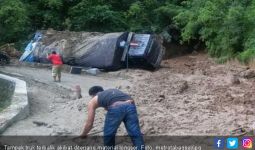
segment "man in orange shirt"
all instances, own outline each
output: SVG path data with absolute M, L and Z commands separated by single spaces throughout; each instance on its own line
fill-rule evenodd
M 63 64 L 61 56 L 54 51 L 51 52 L 53 53 L 47 56 L 47 57 L 52 63 L 53 64 L 52 69 L 52 75 L 55 83 L 57 81 L 56 79 L 58 76 L 58 81 L 61 82 L 61 72 L 62 64 Z

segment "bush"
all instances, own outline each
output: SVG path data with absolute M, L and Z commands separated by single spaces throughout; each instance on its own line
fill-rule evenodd
M 248 62 L 255 58 L 255 49 L 249 49 L 243 52 L 238 55 L 238 60 L 243 63 L 246 64 L 250 63 Z
M 182 30 L 182 37 L 183 41 L 188 41 L 192 39 L 199 39 L 205 42 L 207 48 L 210 55 L 216 57 L 220 57 L 229 56 L 242 50 L 243 49 L 242 45 L 243 41 L 245 26 L 245 22 L 244 15 L 246 7 L 244 5 L 241 1 L 223 0 L 203 0 L 205 1 L 197 0 L 185 3 L 186 10 L 178 14 L 175 18 L 176 23 Z

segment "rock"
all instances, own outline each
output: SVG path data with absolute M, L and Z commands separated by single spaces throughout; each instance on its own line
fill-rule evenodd
M 183 93 L 187 88 L 188 90 L 188 85 L 187 81 L 185 81 L 182 83 L 181 84 L 178 88 L 179 88 L 177 92 L 179 93 Z
M 236 75 L 232 75 L 231 77 L 230 75 L 230 83 L 233 84 L 240 84 L 240 80 L 239 79 Z
M 122 90 L 122 86 L 117 86 L 116 88 L 120 90 L 121 88 Z
M 44 122 L 38 121 L 34 121 L 32 122 L 38 126 L 47 126 L 48 124 Z
M 64 135 L 71 134 L 73 133 L 69 131 L 65 128 L 64 128 L 59 131 L 57 131 L 58 135 Z
M 198 51 L 195 50 L 191 53 L 194 55 L 200 54 L 198 52 Z
M 155 134 L 156 132 L 154 128 L 152 127 L 149 128 L 147 133 L 151 134 Z
M 206 75 L 206 72 L 203 70 L 195 70 L 194 73 L 196 75 Z
M 140 122 L 140 126 L 141 128 L 145 125 L 144 120 L 141 120 Z
M 54 98 L 54 103 L 66 103 L 66 99 L 62 98 Z M 50 106 L 53 107 L 55 106 Z
M 82 107 L 80 106 L 78 106 L 78 111 L 81 111 L 82 109 Z
M 76 100 L 77 98 L 76 94 L 74 93 L 70 95 L 70 99 L 72 100 Z
M 74 100 L 82 98 L 81 91 L 81 89 L 79 85 L 76 85 L 73 90 L 73 92 L 70 96 L 72 100 Z
M 234 135 L 239 136 L 243 135 L 247 133 L 247 129 L 246 129 L 242 127 L 238 127 L 238 128 L 231 131 L 231 134 Z
M 191 102 L 186 100 L 185 99 L 184 104 L 187 104 Z
M 240 76 L 248 79 L 253 78 L 255 77 L 255 70 L 251 69 L 244 71 L 240 73 Z
M 244 113 L 247 115 L 254 115 L 254 112 L 250 110 L 248 110 Z
M 161 102 L 165 99 L 160 98 L 155 100 L 157 102 Z
M 165 99 L 165 95 L 161 94 L 163 95 L 159 95 L 160 98 Z
M 165 95 L 159 95 L 159 99 L 158 97 L 155 101 L 157 102 L 161 102 L 165 99 Z
M 50 134 L 52 135 L 57 136 L 65 135 L 69 135 L 73 133 L 69 131 L 65 128 L 56 128 L 52 131 L 54 132 Z
M 78 112 L 79 111 L 80 111 L 86 107 L 85 104 L 81 104 L 83 103 L 77 105 Z

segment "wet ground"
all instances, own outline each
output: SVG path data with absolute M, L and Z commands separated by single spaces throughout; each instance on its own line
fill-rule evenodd
M 103 73 L 98 76 L 84 75 L 74 75 L 67 73 L 63 73 L 63 78 L 61 83 L 57 83 L 52 81 L 50 69 L 31 68 L 27 67 L 11 66 L 0 69 L 28 82 L 28 93 L 31 111 L 31 115 L 26 119 L 18 122 L 11 126 L 3 135 L 79 135 L 83 127 L 87 112 L 86 107 L 89 98 L 87 94 L 88 88 L 93 85 L 101 85 L 106 88 L 118 88 L 131 94 L 134 98 L 136 102 L 142 131 L 145 135 L 228 135 L 232 134 L 236 135 L 243 134 L 235 130 L 241 128 L 249 132 L 252 128 L 253 122 L 255 122 L 254 110 L 255 98 L 254 89 L 255 91 L 255 71 L 235 63 L 221 64 L 217 64 L 210 58 L 206 54 L 198 53 L 170 59 L 162 62 L 162 68 L 154 72 L 138 69 L 132 69 L 113 72 Z M 102 135 L 105 111 L 100 108 L 96 113 L 96 117 L 93 130 L 90 132 L 98 135 Z M 72 90 L 77 85 L 81 86 L 83 98 L 74 100 L 73 96 L 74 92 Z M 118 134 L 121 135 L 126 134 L 122 124 Z

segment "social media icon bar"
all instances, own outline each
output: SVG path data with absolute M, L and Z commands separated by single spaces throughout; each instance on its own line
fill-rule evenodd
M 223 138 L 214 138 L 214 148 L 217 149 L 223 149 L 225 144 L 225 139 Z
M 242 145 L 243 149 L 252 149 L 252 142 L 253 142 L 252 138 L 243 138 L 242 141 Z
M 230 149 L 238 149 L 238 138 L 233 137 L 231 138 L 227 138 L 227 148 Z

